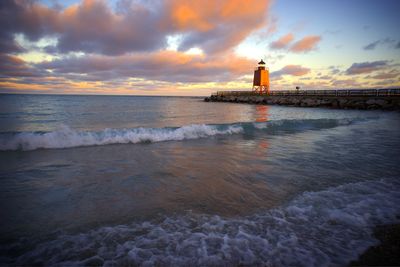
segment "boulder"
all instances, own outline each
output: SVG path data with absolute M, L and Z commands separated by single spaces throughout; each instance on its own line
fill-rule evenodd
M 389 103 L 385 100 L 381 99 L 376 99 L 375 104 L 379 105 L 377 106 L 382 106 L 382 107 L 388 104 Z

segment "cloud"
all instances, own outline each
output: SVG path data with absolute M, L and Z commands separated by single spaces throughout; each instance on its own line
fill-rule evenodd
M 40 76 L 39 71 L 29 66 L 21 59 L 17 57 L 12 55 L 0 54 L 0 77 L 25 77 Z
M 269 22 L 267 26 L 266 32 L 266 36 L 267 36 L 276 32 L 278 28 L 278 18 L 274 16 L 272 16 L 269 20 Z
M 283 36 L 277 40 L 273 42 L 270 44 L 270 48 L 275 49 L 281 49 L 285 48 L 293 41 L 294 37 L 292 33 L 290 33 Z
M 215 56 L 207 56 L 183 53 L 178 51 L 159 51 L 151 53 L 134 54 L 118 56 L 91 55 L 84 57 L 72 57 L 45 62 L 37 64 L 36 67 L 45 70 L 51 70 L 53 75 L 56 75 L 77 80 L 105 80 L 126 79 L 131 77 L 138 78 L 143 78 L 161 81 L 176 82 L 204 82 L 229 81 L 234 79 L 241 75 L 250 74 L 256 62 L 251 60 L 233 55 Z
M 336 87 L 337 90 L 339 88 L 337 87 L 346 88 L 358 88 L 362 86 L 363 85 L 359 82 L 353 79 L 343 79 L 339 80 L 332 80 L 331 82 L 331 86 Z
M 30 40 L 37 40 L 49 31 L 54 31 L 56 15 L 55 11 L 37 3 L 35 1 L 21 0 L 17 1 L 8 0 L 0 2 L 0 24 L 2 28 L 0 32 L 0 52 L 5 53 L 21 52 L 22 48 L 14 41 L 14 35 L 18 33 L 22 33 Z
M 17 33 L 22 33 L 31 41 L 36 41 L 45 36 L 58 36 L 58 42 L 53 50 L 60 53 L 75 52 L 81 52 L 111 55 L 119 55 L 131 52 L 143 52 L 154 51 L 165 47 L 167 36 L 180 33 L 183 37 L 180 49 L 185 50 L 197 46 L 210 53 L 224 51 L 237 45 L 253 31 L 261 27 L 265 23 L 269 6 L 269 1 L 252 0 L 244 5 L 241 1 L 235 0 L 211 1 L 198 1 L 175 0 L 163 2 L 147 2 L 119 1 L 115 12 L 104 0 L 84 0 L 80 3 L 62 9 L 48 7 L 38 2 L 26 0 L 0 2 L 1 13 L 6 15 L 0 18 L 2 29 L 0 37 L 0 47 L 6 43 L 10 49 L 13 35 Z
M 396 45 L 395 47 L 396 49 L 400 49 L 400 40 Z
M 292 42 L 294 39 L 294 35 L 291 33 L 289 33 L 272 42 L 269 47 L 272 49 L 284 49 L 288 48 L 289 51 L 296 53 L 303 53 L 311 51 L 315 49 L 316 49 L 317 44 L 321 41 L 321 37 L 319 36 L 313 35 L 307 36 L 297 41 L 292 45 L 289 48 L 289 46 Z
M 25 49 L 18 44 L 18 43 L 13 40 L 10 40 L 11 37 L 5 37 L 0 35 L 0 53 L 5 53 L 9 54 L 16 53 L 20 53 L 25 52 Z
M 37 0 L 8 0 L 0 2 L 0 21 L 2 28 L 0 35 L 0 84 L 2 88 L 44 91 L 48 89 L 52 92 L 71 90 L 78 92 L 95 92 L 97 88 L 107 87 L 110 91 L 110 85 L 117 82 L 121 87 L 150 88 L 158 93 L 154 86 L 174 88 L 180 84 L 221 83 L 234 88 L 232 84 L 246 85 L 240 80 L 243 75 L 250 75 L 257 62 L 235 55 L 233 49 L 250 34 L 266 26 L 274 29 L 274 22 L 268 14 L 270 0 L 262 1 L 252 0 L 243 5 L 243 1 L 235 0 L 207 1 L 198 2 L 185 0 L 155 1 L 138 1 L 118 0 L 112 8 L 107 0 L 83 0 L 67 7 L 58 5 L 48 6 Z M 169 47 L 168 40 L 175 36 L 179 36 L 174 48 Z M 199 54 L 188 54 L 195 49 L 203 52 Z M 44 57 L 52 61 L 43 61 Z
M 340 69 L 335 68 L 331 70 L 330 73 L 330 74 L 335 75 L 339 73 L 340 73 Z
M 400 76 L 400 72 L 396 70 L 393 70 L 389 72 L 382 72 L 372 76 L 366 78 L 379 79 L 377 80 L 391 79 L 395 78 L 399 76 Z
M 321 40 L 321 36 L 311 35 L 312 36 L 307 36 L 300 40 L 296 42 L 291 46 L 289 50 L 293 52 L 298 53 L 308 52 L 313 50 L 317 48 L 316 47 Z
M 358 63 L 353 63 L 350 68 L 349 67 L 346 71 L 346 74 L 350 75 L 361 74 L 370 73 L 377 70 L 381 69 L 387 66 L 387 61 L 383 60 L 381 61 L 366 62 Z
M 279 70 L 271 73 L 271 77 L 279 77 L 283 75 L 300 76 L 306 75 L 306 74 L 310 73 L 310 69 L 305 67 L 303 67 L 300 65 L 286 65 L 286 66 Z
M 198 46 L 203 49 L 206 53 L 216 53 L 224 51 L 237 45 L 246 38 L 249 34 L 265 25 L 267 17 L 266 15 L 271 1 L 261 1 L 255 0 L 247 1 L 245 5 L 240 0 L 222 1 L 194 1 L 184 0 L 176 1 L 168 2 L 166 9 L 167 15 L 162 24 L 165 25 L 172 25 L 173 29 L 184 34 L 183 40 L 178 49 L 183 51 L 193 47 Z
M 22 18 L 15 22 L 20 24 L 21 32 L 25 34 L 30 40 L 48 35 L 54 35 L 58 37 L 58 42 L 55 47 L 56 51 L 60 53 L 65 53 L 73 51 L 80 51 L 90 53 L 97 53 L 111 55 L 117 55 L 132 51 L 148 51 L 161 48 L 165 45 L 165 33 L 157 24 L 159 20 L 159 14 L 151 11 L 143 7 L 126 6 L 128 11 L 124 14 L 118 14 L 112 11 L 105 1 L 95 0 L 84 0 L 82 3 L 71 6 L 61 11 L 46 7 L 37 3 L 32 4 L 31 8 L 26 3 L 20 7 L 22 9 L 21 13 Z M 34 29 L 26 29 L 30 21 L 26 18 L 37 16 L 40 19 Z M 40 36 L 32 38 L 28 33 L 34 32 L 37 28 L 42 29 Z
M 363 47 L 364 50 L 373 50 L 379 45 L 384 45 L 386 44 L 390 46 L 388 47 L 393 47 L 397 48 L 397 46 L 394 46 L 394 44 L 396 41 L 390 38 L 384 38 L 386 39 L 381 39 L 371 43 Z
M 318 77 L 318 79 L 325 80 L 331 80 L 332 78 L 333 77 L 329 75 L 326 75 Z
M 374 42 L 373 42 L 363 47 L 364 50 L 374 50 L 376 47 L 380 42 L 379 40 Z

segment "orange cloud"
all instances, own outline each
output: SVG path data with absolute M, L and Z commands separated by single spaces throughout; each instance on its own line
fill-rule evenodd
M 293 41 L 294 37 L 292 33 L 290 33 L 288 34 L 283 36 L 276 41 L 272 42 L 270 45 L 271 48 L 276 49 L 281 49 L 285 48 Z
M 267 18 L 266 14 L 270 4 L 269 0 L 265 1 L 249 0 L 244 5 L 243 1 L 235 0 L 230 0 L 212 1 L 210 0 L 202 1 L 176 0 L 167 3 L 166 8 L 165 15 L 162 22 L 162 28 L 167 28 L 166 25 L 170 25 L 179 33 L 185 34 L 179 49 L 185 50 L 197 46 L 209 53 L 221 52 L 234 47 L 242 41 L 253 31 L 258 29 L 264 25 Z
M 269 1 L 248 0 L 245 5 L 242 0 L 225 0 L 217 1 L 209 0 L 201 1 L 179 0 L 169 1 L 167 7 L 166 16 L 170 16 L 170 21 L 181 29 L 195 29 L 203 31 L 208 31 L 213 29 L 220 24 L 229 22 L 237 24 L 255 23 L 254 26 L 259 23 L 263 22 L 265 19 L 265 12 L 269 6 Z M 240 21 L 240 19 L 245 19 L 248 21 Z
M 202 2 L 191 1 L 186 3 L 182 3 L 176 0 L 171 8 L 171 18 L 173 22 L 180 30 L 195 29 L 201 31 L 201 32 L 208 31 L 216 27 L 210 23 L 207 19 L 212 13 L 213 8 L 206 9 L 202 8 L 204 6 Z
M 289 50 L 293 52 L 299 53 L 303 52 L 307 52 L 315 49 L 317 45 L 321 40 L 321 38 L 322 37 L 313 35 L 314 36 L 307 36 L 300 40 L 296 42 L 291 46 Z

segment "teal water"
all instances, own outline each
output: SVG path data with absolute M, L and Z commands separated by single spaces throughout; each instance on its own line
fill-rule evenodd
M 201 98 L 159 97 L 11 95 L 0 95 L 0 237 L 0 264 L 5 265 L 157 265 L 177 266 L 200 265 L 343 266 L 378 241 L 370 235 L 374 225 L 398 222 L 400 211 L 400 112 L 343 110 L 203 102 Z

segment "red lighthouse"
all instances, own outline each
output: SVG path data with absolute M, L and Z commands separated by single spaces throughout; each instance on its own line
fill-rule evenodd
M 256 68 L 254 72 L 253 86 L 253 90 L 254 92 L 258 92 L 260 94 L 269 94 L 270 89 L 269 76 L 269 72 L 268 68 L 265 67 L 265 63 L 262 59 L 258 64 L 257 70 Z

